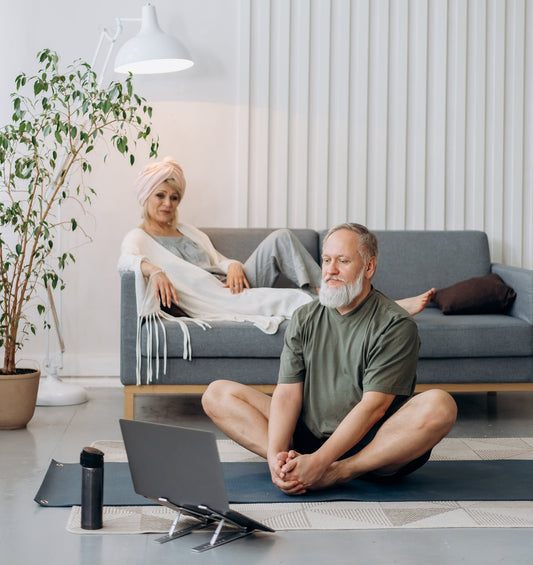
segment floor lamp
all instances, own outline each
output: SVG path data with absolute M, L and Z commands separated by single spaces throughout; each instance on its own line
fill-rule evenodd
M 141 22 L 141 27 L 138 34 L 124 43 L 116 55 L 114 70 L 119 73 L 152 74 L 175 72 L 187 69 L 194 64 L 184 46 L 176 39 L 164 33 L 159 26 L 154 5 L 145 4 L 142 11 L 142 18 L 116 18 L 116 30 L 111 34 L 105 27 L 101 34 L 90 66 L 96 72 L 95 66 L 105 41 L 109 43 L 99 75 L 99 87 L 102 83 L 116 42 L 123 32 L 123 22 Z M 56 406 L 81 404 L 88 400 L 87 392 L 81 386 L 63 382 L 58 376 L 58 370 L 62 368 L 65 348 L 62 332 L 62 303 L 60 291 L 57 309 L 51 290 L 47 288 L 48 294 L 47 299 L 49 316 L 52 320 L 57 333 L 59 350 L 51 354 L 50 335 L 52 325 L 49 320 L 47 325 L 45 369 L 47 376 L 40 384 L 37 401 L 38 406 Z

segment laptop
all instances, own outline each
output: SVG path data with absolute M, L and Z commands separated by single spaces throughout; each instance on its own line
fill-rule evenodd
M 209 543 L 196 547 L 193 551 L 203 551 L 249 534 L 255 530 L 274 532 L 271 528 L 229 508 L 227 491 L 214 433 L 207 431 L 168 425 L 121 419 L 120 424 L 133 484 L 136 493 L 170 508 L 177 510 L 178 514 L 168 534 L 156 541 L 163 543 L 218 522 L 218 526 Z M 177 531 L 176 527 L 181 514 L 198 519 L 198 524 Z M 237 530 L 223 537 L 219 537 L 223 525 L 228 525 Z

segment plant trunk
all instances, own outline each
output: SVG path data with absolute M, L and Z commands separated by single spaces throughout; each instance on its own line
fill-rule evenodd
M 4 352 L 4 363 L 2 373 L 7 375 L 10 374 L 15 374 L 16 368 L 15 360 L 16 354 L 16 346 L 15 342 L 12 337 L 12 335 L 14 332 L 16 336 L 16 328 L 13 333 L 10 331 L 6 337 Z

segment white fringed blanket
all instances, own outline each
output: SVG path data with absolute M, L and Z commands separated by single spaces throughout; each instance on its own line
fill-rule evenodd
M 155 382 L 159 373 L 159 349 L 163 349 L 162 357 L 166 361 L 166 335 L 162 320 L 166 319 L 180 325 L 184 335 L 184 359 L 191 359 L 192 353 L 187 323 L 195 323 L 206 329 L 212 320 L 249 321 L 268 335 L 276 333 L 282 321 L 289 318 L 298 307 L 311 301 L 312 297 L 305 292 L 297 289 L 248 288 L 239 294 L 233 294 L 214 276 L 203 269 L 174 255 L 139 227 L 128 233 L 123 241 L 118 266 L 119 271 L 135 271 L 135 277 L 138 320 L 137 345 L 137 383 L 141 384 L 140 376 L 141 324 L 147 323 L 147 355 L 149 360 L 156 358 L 154 368 L 149 361 L 147 383 Z M 143 260 L 162 268 L 176 289 L 179 297 L 179 305 L 191 318 L 175 318 L 163 312 L 155 296 L 150 279 L 142 275 L 141 264 Z M 226 258 L 215 249 L 207 235 L 192 226 L 180 223 L 178 229 L 206 250 L 213 265 L 220 267 L 225 273 L 232 260 Z M 158 327 L 162 329 L 163 343 L 159 343 Z

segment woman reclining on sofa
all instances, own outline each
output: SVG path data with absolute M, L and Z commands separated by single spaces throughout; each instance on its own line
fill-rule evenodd
M 124 238 L 119 263 L 119 270 L 133 270 L 136 274 L 137 307 L 140 319 L 155 315 L 166 317 L 178 307 L 191 318 L 204 321 L 220 319 L 251 321 L 266 333 L 274 333 L 283 319 L 290 318 L 295 309 L 313 299 L 316 291 L 321 284 L 321 269 L 299 240 L 289 229 L 276 230 L 264 240 L 244 264 L 225 257 L 216 250 L 207 235 L 191 225 L 178 222 L 177 209 L 183 197 L 186 184 L 182 169 L 174 159 L 166 157 L 163 161 L 148 165 L 141 170 L 135 185 L 138 200 L 143 209 L 143 220 L 140 227 L 129 232 Z M 435 290 L 431 289 L 423 294 L 397 302 L 412 315 L 419 313 L 427 304 Z M 281 272 L 299 288 L 295 289 L 271 288 Z

